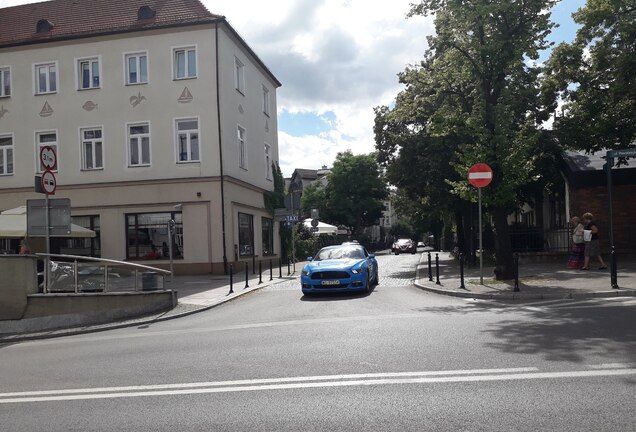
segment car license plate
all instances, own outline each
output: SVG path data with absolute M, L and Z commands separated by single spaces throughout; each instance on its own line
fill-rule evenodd
M 321 283 L 323 285 L 339 285 L 340 283 L 340 281 L 338 280 L 322 280 Z

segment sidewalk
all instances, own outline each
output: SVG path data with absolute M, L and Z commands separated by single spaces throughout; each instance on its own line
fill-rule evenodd
M 301 270 L 305 262 L 297 262 L 295 266 L 296 271 L 293 275 L 293 265 L 290 270 L 292 274 L 287 274 L 287 266 L 283 267 L 280 272 L 278 267 L 272 269 L 271 281 L 269 267 L 263 269 L 260 284 L 258 272 L 254 275 L 250 267 L 248 275 L 248 287 L 245 287 L 245 272 L 234 273 L 232 287 L 233 293 L 230 293 L 230 275 L 209 275 L 175 276 L 172 283 L 168 275 L 164 281 L 164 289 L 173 289 L 177 291 L 178 303 L 175 308 L 161 313 L 109 323 L 30 333 L 10 334 L 0 334 L 0 344 L 7 343 L 89 333 L 106 330 L 136 326 L 141 326 L 163 321 L 183 317 L 198 312 L 210 309 L 262 288 L 298 278 Z
M 611 289 L 610 270 L 598 270 L 596 266 L 587 271 L 567 268 L 564 261 L 555 259 L 549 262 L 525 262 L 521 259 L 519 265 L 519 292 L 514 292 L 514 281 L 495 281 L 493 267 L 484 265 L 483 274 L 483 285 L 480 284 L 480 274 L 479 265 L 465 268 L 464 289 L 460 288 L 461 284 L 459 262 L 448 252 L 439 252 L 439 285 L 437 281 L 435 262 L 436 252 L 432 252 L 432 281 L 429 277 L 427 252 L 422 255 L 416 274 L 415 285 L 422 289 L 436 293 L 460 297 L 484 299 L 543 299 L 636 296 L 636 260 L 624 258 L 618 261 L 617 275 L 619 289 Z M 609 267 L 609 257 L 605 258 Z

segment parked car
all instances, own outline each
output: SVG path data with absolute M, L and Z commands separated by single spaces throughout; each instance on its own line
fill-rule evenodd
M 398 255 L 402 252 L 406 253 L 409 252 L 414 255 L 417 251 L 417 245 L 413 240 L 409 239 L 399 239 L 393 243 L 392 252 Z
M 379 282 L 378 264 L 374 254 L 370 254 L 362 245 L 351 243 L 347 243 L 340 245 L 324 247 L 313 257 L 308 258 L 309 263 L 304 266 L 301 273 L 301 285 L 303 293 L 363 291 L 370 292 L 372 285 Z

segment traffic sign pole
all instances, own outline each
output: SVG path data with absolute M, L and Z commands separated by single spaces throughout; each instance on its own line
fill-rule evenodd
M 492 169 L 487 164 L 481 163 L 476 163 L 468 170 L 468 179 L 471 185 L 472 185 L 478 189 L 478 212 L 479 234 L 480 269 L 480 284 L 483 285 L 483 241 L 482 218 L 482 196 L 481 189 L 491 183 L 493 176 Z

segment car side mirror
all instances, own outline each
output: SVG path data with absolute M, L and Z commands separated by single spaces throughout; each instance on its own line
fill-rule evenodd
M 368 258 L 370 259 L 375 258 L 375 255 L 373 254 L 369 254 Z
M 313 261 L 313 257 L 307 257 L 307 261 Z

